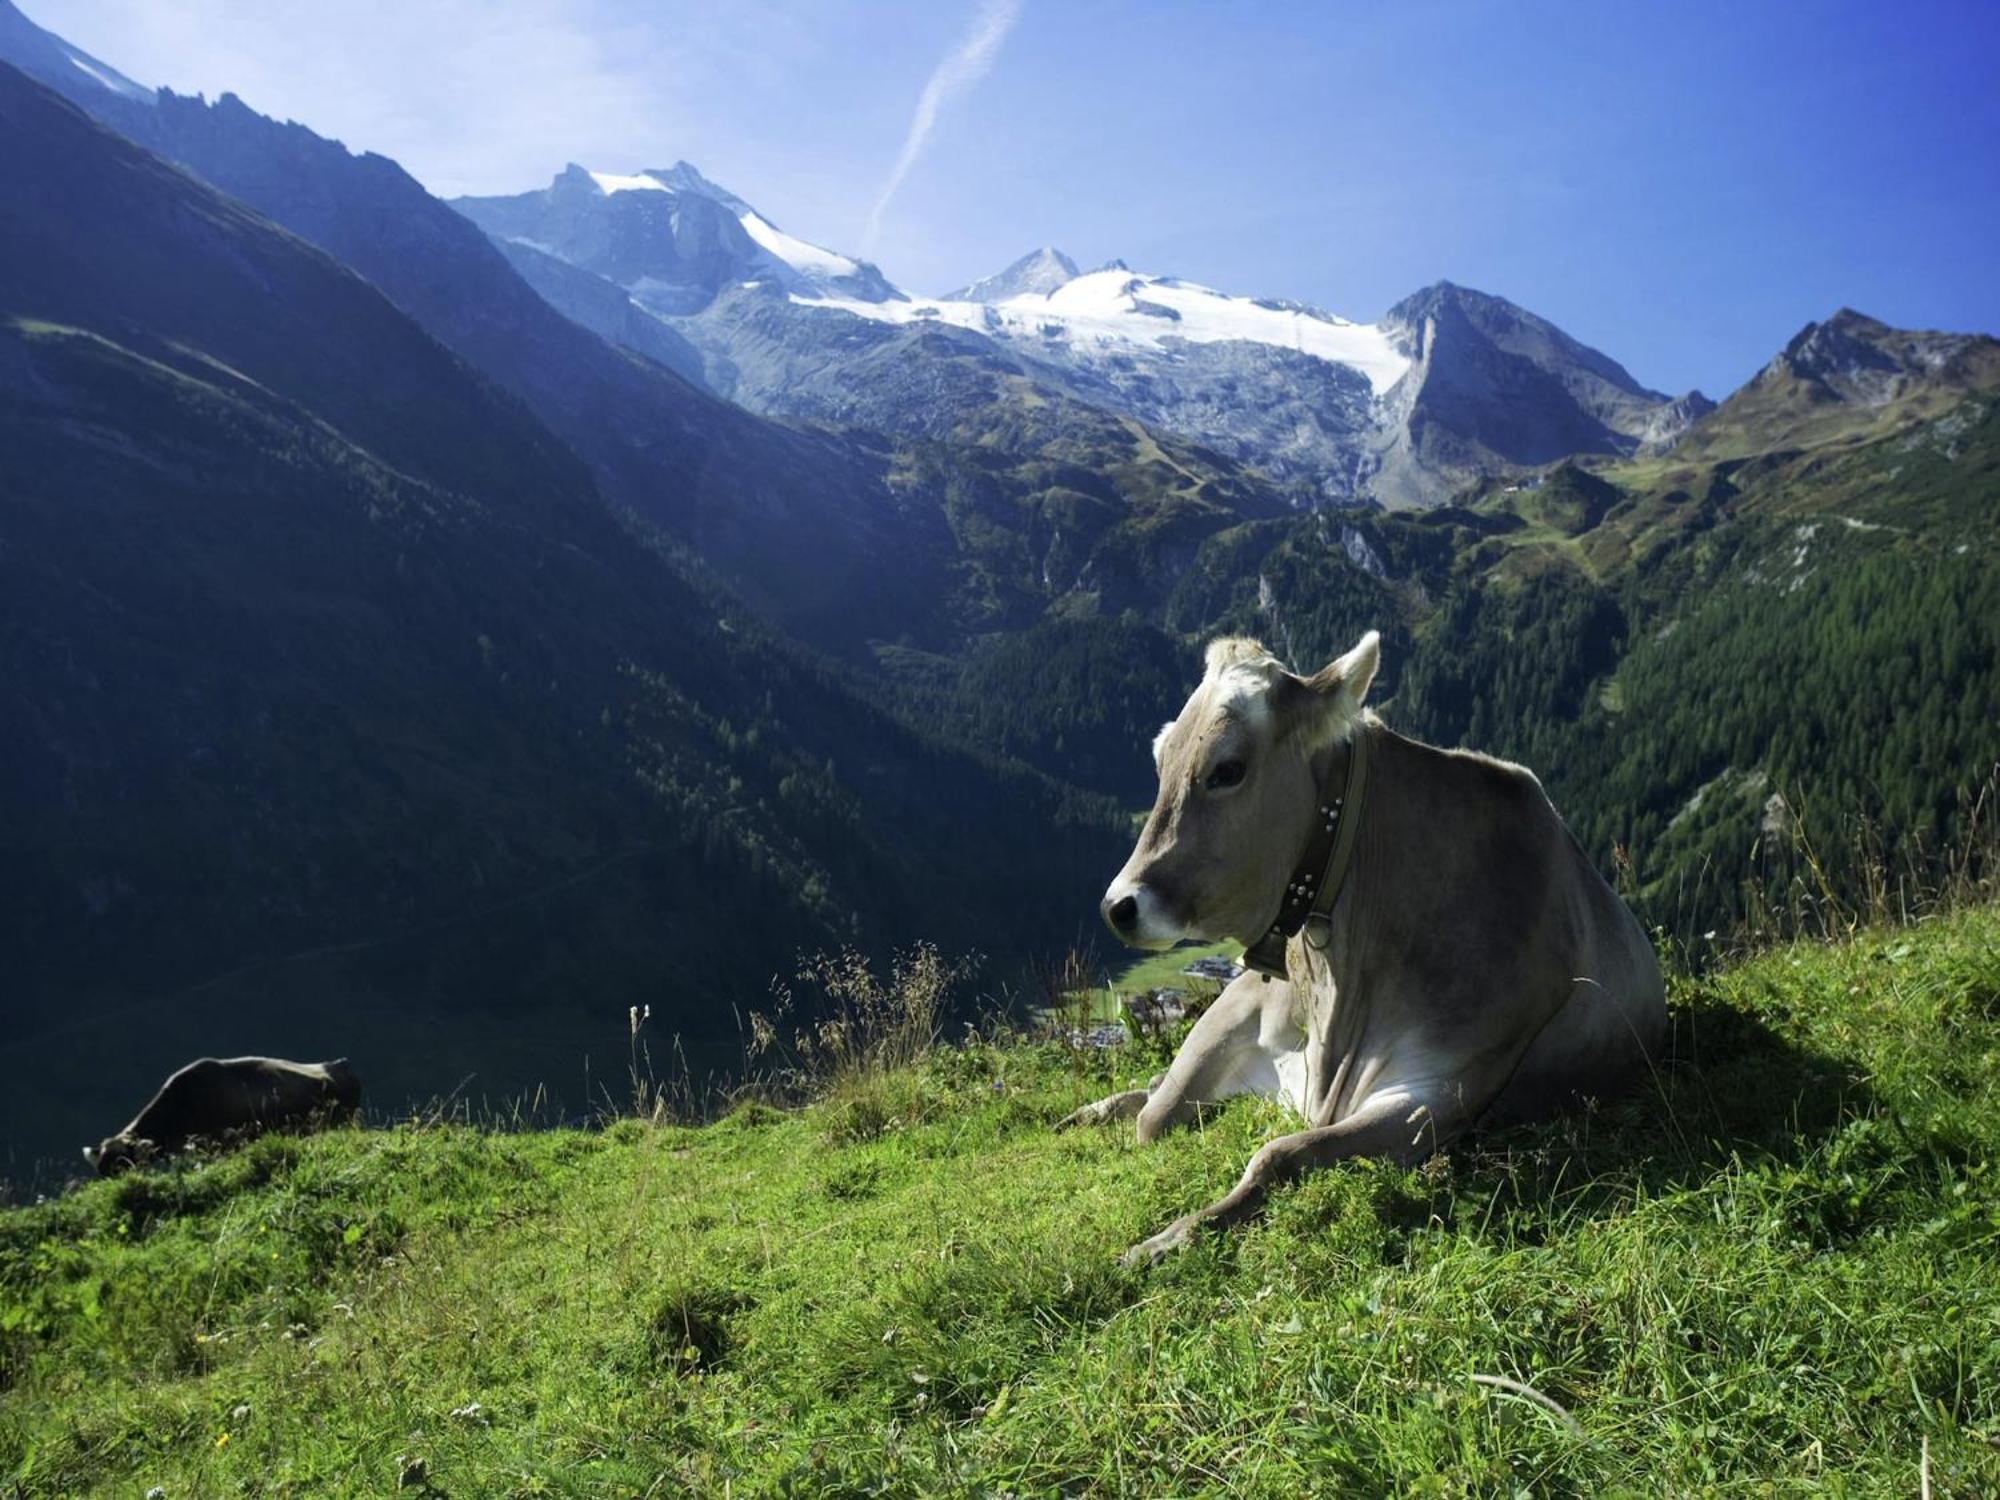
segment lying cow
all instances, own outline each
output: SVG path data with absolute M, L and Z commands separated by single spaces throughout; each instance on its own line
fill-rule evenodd
M 153 1157 L 181 1150 L 194 1138 L 213 1138 L 351 1117 L 361 1101 L 361 1081 L 345 1059 L 322 1063 L 299 1063 L 273 1058 L 247 1057 L 230 1059 L 201 1058 L 174 1073 L 130 1125 L 82 1154 L 102 1175 L 114 1175 Z
M 1065 1125 L 1135 1116 L 1143 1143 L 1230 1094 L 1260 1093 L 1289 1100 L 1307 1127 L 1264 1144 L 1229 1194 L 1132 1249 L 1128 1262 L 1155 1261 L 1205 1227 L 1225 1228 L 1256 1214 L 1271 1186 L 1347 1156 L 1419 1160 L 1477 1124 L 1542 1117 L 1584 1096 L 1605 1097 L 1642 1074 L 1665 1036 L 1663 982 L 1647 936 L 1571 837 L 1532 772 L 1480 754 L 1437 749 L 1395 734 L 1362 706 L 1379 664 L 1379 635 L 1370 631 L 1355 648 L 1308 679 L 1289 674 L 1259 643 L 1234 638 L 1210 644 L 1203 682 L 1154 743 L 1159 795 L 1134 851 L 1103 898 L 1104 919 L 1128 945 L 1161 950 L 1185 939 L 1244 941 L 1247 972 L 1224 990 L 1150 1089 L 1115 1095 L 1077 1111 Z

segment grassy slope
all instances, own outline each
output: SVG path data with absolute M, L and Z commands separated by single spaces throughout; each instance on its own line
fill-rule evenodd
M 1108 1084 L 1046 1048 L 973 1046 L 785 1116 L 749 1106 L 721 1125 L 514 1136 L 418 1126 L 261 1143 L 217 1164 L 99 1184 L 0 1217 L 0 1461 L 21 1494 L 381 1494 L 417 1456 L 438 1493 L 456 1495 L 803 1491 L 1464 1494 L 1914 1494 L 1924 1439 L 1938 1495 L 1994 1494 L 2000 1480 L 2000 1044 L 2000 909 L 1976 908 L 1918 929 L 1778 950 L 1676 991 L 1682 1061 L 1647 1095 L 1566 1124 L 1493 1136 L 1414 1172 L 1357 1162 L 1282 1193 L 1266 1223 L 1142 1275 L 1115 1268 L 1118 1250 L 1223 1187 L 1281 1118 L 1272 1105 L 1242 1102 L 1160 1148 L 1136 1149 L 1125 1129 L 1051 1135 L 1046 1122 Z M 1574 1412 L 1579 1433 L 1530 1400 L 1474 1380 L 1479 1374 L 1525 1381 Z

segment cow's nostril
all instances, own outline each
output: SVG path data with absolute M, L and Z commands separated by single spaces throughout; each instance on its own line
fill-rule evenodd
M 1106 906 L 1106 917 L 1113 930 L 1121 935 L 1130 933 L 1136 925 L 1139 905 L 1135 896 L 1127 895 Z

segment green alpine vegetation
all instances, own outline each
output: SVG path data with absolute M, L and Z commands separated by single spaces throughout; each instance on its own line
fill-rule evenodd
M 1050 1131 L 1075 1103 L 1154 1067 L 1151 1055 L 1086 1056 L 999 1034 L 947 1047 L 835 1045 L 846 1066 L 803 1108 L 748 1103 L 704 1128 L 633 1116 L 596 1131 L 519 1132 L 417 1121 L 258 1142 L 228 1157 L 99 1183 L 0 1216 L 0 1463 L 18 1495 L 305 1495 L 922 1494 L 1784 1495 L 1994 1494 L 2000 1474 L 2000 908 L 1975 905 L 1917 924 L 1777 947 L 1672 985 L 1677 1057 L 1642 1094 L 1558 1124 L 1485 1136 L 1415 1171 L 1357 1161 L 1282 1192 L 1263 1222 L 1143 1273 L 1119 1269 L 1118 1251 L 1224 1187 L 1282 1118 L 1276 1106 L 1244 1099 L 1151 1149 L 1121 1130 Z
M 1600 869 L 1622 866 L 1643 914 L 1685 937 L 1750 915 L 1752 889 L 1854 887 L 1868 848 L 1921 881 L 1937 878 L 1939 852 L 1963 843 L 2000 756 L 2000 542 L 1992 499 L 2000 476 L 2000 402 L 1984 391 L 1943 408 L 1912 402 L 1875 412 L 1872 429 L 1851 414 L 1842 440 L 1793 450 L 1781 425 L 1757 457 L 1681 453 L 1625 462 L 1564 463 L 1523 479 L 1490 482 L 1455 505 L 1416 515 L 1350 511 L 1242 523 L 1214 532 L 1176 579 L 1162 581 L 1157 619 L 1096 613 L 1074 598 L 1061 618 L 970 652 L 955 677 L 892 657 L 888 667 L 966 734 L 990 733 L 1043 770 L 1141 806 L 1152 801 L 1153 769 L 1142 749 L 1199 678 L 1199 644 L 1218 632 L 1256 635 L 1302 670 L 1327 662 L 1372 627 L 1385 635 L 1378 707 L 1395 728 L 1440 745 L 1468 745 L 1532 766 Z M 1776 379 L 1746 387 L 1752 415 Z

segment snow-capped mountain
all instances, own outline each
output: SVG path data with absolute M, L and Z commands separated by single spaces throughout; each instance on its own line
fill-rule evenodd
M 1046 246 L 1029 253 L 999 272 L 946 295 L 946 300 L 972 302 L 1000 302 L 1024 294 L 1047 295 L 1081 274 L 1077 265 L 1060 250 Z
M 624 287 L 641 307 L 666 318 L 702 312 L 731 284 L 768 285 L 808 299 L 831 298 L 863 306 L 903 297 L 873 265 L 824 249 L 784 232 L 746 203 L 681 161 L 672 167 L 618 175 L 570 165 L 544 189 L 518 195 L 459 199 L 454 205 L 498 240 L 549 254 Z
M 1179 278 L 1134 273 L 1121 265 L 1071 277 L 1047 292 L 1023 291 L 1004 298 L 860 301 L 831 297 L 793 297 L 880 321 L 902 323 L 932 319 L 1031 347 L 1045 356 L 1061 345 L 1076 360 L 1128 355 L 1136 349 L 1165 350 L 1176 344 L 1251 343 L 1286 349 L 1359 371 L 1378 394 L 1388 391 L 1409 368 L 1410 360 L 1381 328 L 1350 322 L 1303 304 L 1234 296 Z M 1004 281 L 1013 268 L 990 281 Z
M 488 232 L 543 295 L 604 336 L 631 345 L 633 308 L 666 322 L 698 355 L 701 379 L 757 411 L 935 437 L 957 431 L 970 393 L 939 361 L 983 357 L 1020 380 L 1199 442 L 1318 501 L 1435 505 L 1481 474 L 1551 461 L 1572 452 L 1627 453 L 1669 442 L 1709 405 L 1697 392 L 1678 400 L 1643 387 L 1613 361 L 1510 302 L 1443 284 L 1409 298 L 1376 323 L 1357 322 L 1297 301 L 1238 295 L 1178 277 L 1135 271 L 1118 261 L 1090 273 L 1050 246 L 941 298 L 910 295 L 870 264 L 786 232 L 739 197 L 685 164 L 627 175 L 570 166 L 545 189 L 506 197 L 459 199 L 456 206 Z M 573 273 L 599 278 L 586 298 Z
M 1086 274 L 1053 247 L 1034 251 L 1001 272 L 940 299 L 915 298 L 889 282 L 875 266 L 786 233 L 738 197 L 682 161 L 671 168 L 622 175 L 570 165 L 544 189 L 519 195 L 461 198 L 454 205 L 497 239 L 557 257 L 625 287 L 634 301 L 665 318 L 700 314 L 727 290 L 779 290 L 797 305 L 897 324 L 933 321 L 1028 345 L 1045 356 L 1060 339 L 1082 357 L 1139 346 L 1157 349 L 1176 339 L 1190 343 L 1251 342 L 1292 350 L 1361 371 L 1378 393 L 1393 385 L 1411 363 L 1382 332 L 1301 304 L 1233 296 L 1178 278 L 1133 273 L 1120 262 Z

